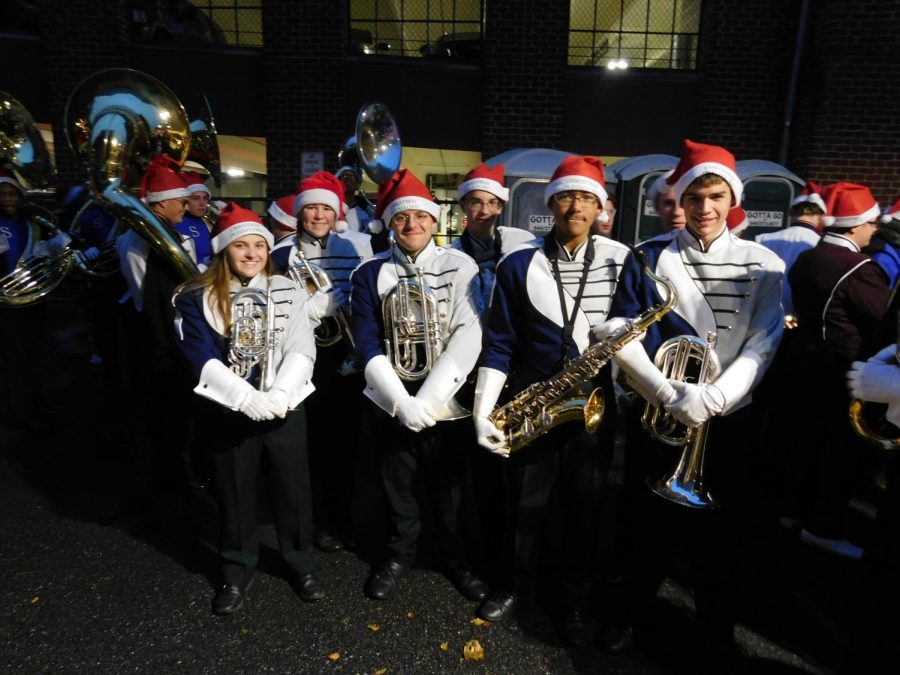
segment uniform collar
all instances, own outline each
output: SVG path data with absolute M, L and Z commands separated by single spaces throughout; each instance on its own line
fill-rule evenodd
M 678 236 L 679 242 L 682 248 L 687 249 L 692 249 L 700 253 L 709 254 L 713 254 L 726 248 L 729 240 L 728 233 L 728 228 L 723 224 L 721 232 L 708 244 L 704 246 L 700 239 L 687 227 L 682 228 Z
M 318 239 L 311 236 L 303 227 L 298 225 L 297 233 L 298 243 L 304 243 L 311 246 L 321 248 L 323 251 L 327 246 L 331 232 L 327 233 L 324 238 Z
M 558 239 L 554 232 L 552 239 L 558 250 L 560 260 L 561 259 L 570 262 L 579 261 L 583 260 L 587 249 L 588 241 L 592 238 L 589 234 L 585 239 L 571 254 L 562 243 Z
M 243 288 L 260 288 L 264 290 L 268 289 L 268 277 L 265 272 L 261 272 L 244 284 L 235 276 L 232 276 L 230 283 L 230 288 L 231 292 L 235 292 Z
M 822 241 L 834 245 L 856 252 L 860 252 L 860 248 L 854 241 L 847 237 L 847 236 L 832 232 L 827 232 L 822 236 Z
M 394 241 L 392 248 L 392 256 L 395 261 L 405 265 L 413 265 L 411 264 L 421 265 L 426 263 L 435 256 L 436 246 L 432 237 L 423 249 L 413 256 L 408 253 Z

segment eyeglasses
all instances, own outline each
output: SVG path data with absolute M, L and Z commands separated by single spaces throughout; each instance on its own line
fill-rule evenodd
M 586 206 L 598 205 L 598 200 L 596 196 L 588 194 L 578 194 L 570 192 L 561 192 L 553 195 L 554 202 L 564 208 L 568 208 L 576 201 L 580 204 Z
M 413 212 L 412 216 L 406 213 L 399 213 L 392 217 L 391 224 L 401 225 L 405 225 L 411 221 L 417 224 L 427 223 L 432 216 L 426 212 L 423 211 Z
M 502 207 L 501 201 L 497 199 L 492 199 L 486 202 L 473 198 L 466 200 L 466 203 L 469 208 L 476 209 L 482 209 L 496 211 Z

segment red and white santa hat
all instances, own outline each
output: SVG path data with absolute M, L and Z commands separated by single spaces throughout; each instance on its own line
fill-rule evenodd
M 287 194 L 270 203 L 267 211 L 270 216 L 280 224 L 289 229 L 296 230 L 297 226 L 297 221 L 296 217 L 292 215 L 294 202 L 296 198 L 296 194 Z
M 208 196 L 211 194 L 209 189 L 205 183 L 206 177 L 201 173 L 194 171 L 186 171 L 181 174 L 184 180 L 186 188 L 190 194 L 198 192 L 206 192 Z
M 811 180 L 807 180 L 803 190 L 790 204 L 791 207 L 800 205 L 806 203 L 811 203 L 821 208 L 823 212 L 827 211 L 825 202 L 821 196 L 822 189 L 815 183 Z
M 749 222 L 746 211 L 742 207 L 738 206 L 730 209 L 726 219 L 726 224 L 729 231 L 734 235 L 738 235 L 749 227 Z
M 343 201 L 344 189 L 343 185 L 335 175 L 325 171 L 321 171 L 301 180 L 298 186 L 298 192 L 293 203 L 293 212 L 295 217 L 304 206 L 312 204 L 323 204 L 333 209 L 338 218 L 343 218 Z
M 410 171 L 404 168 L 395 172 L 388 181 L 379 185 L 378 199 L 373 221 L 370 222 L 369 229 L 375 233 L 380 232 L 385 223 L 389 223 L 396 214 L 406 210 L 420 210 L 430 214 L 436 220 L 440 219 L 441 206 L 434 202 L 431 194 L 426 186 Z
M 271 232 L 264 226 L 260 217 L 254 212 L 240 206 L 233 202 L 229 202 L 221 211 L 212 232 L 210 243 L 214 254 L 218 254 L 234 241 L 248 235 L 259 235 L 266 240 L 270 249 L 274 244 L 274 238 Z
M 504 176 L 505 166 L 501 163 L 491 168 L 482 162 L 466 174 L 464 180 L 458 187 L 458 195 L 461 200 L 468 192 L 479 190 L 487 192 L 495 196 L 503 202 L 507 202 L 509 197 L 509 190 L 505 186 Z
M 890 206 L 885 209 L 880 219 L 881 224 L 889 224 L 892 220 L 896 220 L 900 221 L 900 196 L 891 206 Z
M 560 162 L 544 192 L 544 201 L 549 204 L 551 198 L 557 193 L 574 190 L 593 194 L 597 197 L 600 207 L 600 211 L 596 218 L 598 223 L 608 223 L 608 216 L 604 208 L 608 195 L 604 186 L 605 181 L 603 165 L 599 159 L 589 156 L 568 156 Z
M 0 169 L 0 184 L 5 183 L 9 184 L 16 188 L 20 192 L 23 197 L 27 196 L 25 189 L 12 173 L 4 169 Z
M 736 161 L 732 153 L 722 147 L 694 142 L 689 139 L 684 139 L 683 153 L 677 166 L 667 180 L 667 184 L 674 189 L 676 202 L 680 204 L 683 193 L 694 180 L 706 174 L 712 174 L 721 177 L 732 190 L 734 201 L 734 207 L 740 205 L 743 191 L 743 185 L 737 174 Z
M 182 176 L 179 172 L 180 167 L 178 163 L 169 156 L 162 154 L 157 154 L 152 159 L 145 174 L 142 178 L 140 186 L 140 195 L 143 201 L 148 204 L 172 199 L 189 197 L 189 193 Z
M 822 220 L 823 226 L 827 229 L 850 229 L 880 217 L 880 209 L 870 190 L 865 186 L 848 182 L 839 182 L 823 188 L 822 195 L 826 205 L 826 215 Z

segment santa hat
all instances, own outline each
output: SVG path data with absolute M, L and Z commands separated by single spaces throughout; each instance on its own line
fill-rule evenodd
M 374 218 L 369 227 L 371 232 L 376 233 L 381 231 L 385 223 L 389 223 L 396 214 L 406 210 L 420 210 L 428 213 L 438 221 L 441 210 L 439 205 L 435 203 L 427 187 L 408 169 L 400 169 L 393 174 L 389 180 L 379 186 L 378 198 Z
M 248 235 L 259 235 L 266 240 L 270 249 L 274 244 L 274 238 L 271 232 L 264 226 L 260 217 L 254 212 L 240 206 L 233 202 L 229 202 L 221 211 L 212 232 L 210 243 L 214 254 L 218 254 L 234 241 Z
M 181 174 L 188 192 L 192 194 L 196 192 L 206 192 L 208 196 L 211 194 L 209 189 L 205 183 L 206 177 L 201 173 L 193 171 L 188 171 Z
M 608 196 L 604 186 L 605 180 L 602 162 L 598 158 L 587 156 L 568 156 L 558 166 L 544 192 L 544 201 L 549 204 L 551 198 L 558 193 L 573 190 L 591 193 L 596 196 L 601 207 L 596 219 L 598 223 L 607 223 L 609 218 L 604 208 Z
M 800 194 L 791 202 L 790 206 L 793 207 L 806 203 L 810 203 L 817 206 L 826 212 L 826 205 L 821 196 L 822 189 L 811 180 L 807 180 L 804 188 Z
M 272 218 L 285 227 L 296 230 L 297 226 L 297 220 L 295 216 L 291 215 L 296 195 L 290 194 L 281 197 L 275 201 L 271 202 L 267 211 Z
M 25 188 L 21 185 L 12 173 L 4 169 L 0 169 L 0 184 L 5 183 L 9 184 L 16 188 L 21 194 L 23 198 L 27 196 Z
M 826 215 L 822 221 L 825 229 L 850 229 L 872 220 L 880 216 L 880 209 L 870 190 L 866 186 L 845 182 L 839 182 L 826 187 L 821 193 L 826 205 Z
M 680 204 L 683 193 L 694 180 L 706 174 L 711 174 L 721 177 L 729 186 L 733 194 L 735 206 L 740 205 L 743 191 L 743 185 L 736 172 L 736 162 L 733 154 L 721 147 L 694 142 L 689 139 L 685 139 L 682 155 L 678 164 L 667 180 L 667 186 L 674 188 L 676 203 Z
M 466 174 L 464 180 L 458 187 L 458 194 L 461 200 L 468 192 L 479 190 L 487 192 L 495 196 L 503 202 L 507 202 L 509 197 L 509 191 L 504 185 L 504 172 L 505 168 L 503 164 L 498 164 L 491 169 L 485 163 L 481 163 Z
M 179 172 L 180 165 L 169 156 L 162 154 L 157 154 L 152 160 L 141 181 L 140 188 L 140 197 L 148 204 L 172 199 L 189 197 L 190 192 L 186 189 L 184 180 Z
M 730 209 L 726 219 L 726 224 L 729 231 L 734 235 L 738 235 L 749 227 L 749 223 L 746 211 L 742 207 L 738 206 Z
M 893 205 L 885 209 L 879 220 L 883 224 L 888 224 L 893 220 L 900 220 L 900 198 L 899 196 Z
M 301 180 L 298 187 L 298 191 L 293 204 L 293 212 L 295 216 L 307 205 L 314 204 L 323 204 L 333 209 L 338 219 L 343 218 L 343 201 L 344 189 L 343 185 L 335 175 L 325 171 L 321 171 Z

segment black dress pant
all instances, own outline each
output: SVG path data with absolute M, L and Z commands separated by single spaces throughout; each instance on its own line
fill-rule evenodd
M 313 535 L 307 450 L 305 411 L 301 407 L 288 413 L 286 418 L 262 422 L 254 422 L 239 412 L 224 412 L 216 424 L 212 458 L 213 476 L 220 508 L 221 524 L 219 549 L 225 584 L 245 585 L 256 568 L 258 559 L 258 526 L 256 514 L 257 484 L 260 468 L 264 471 L 272 503 L 278 542 L 283 558 L 292 574 L 306 574 L 313 571 L 312 540 Z
M 38 419 L 42 402 L 45 352 L 47 348 L 45 337 L 46 306 L 43 300 L 33 304 L 16 308 L 0 308 L 0 384 L 1 404 L 0 411 L 3 421 L 11 426 L 18 426 Z

